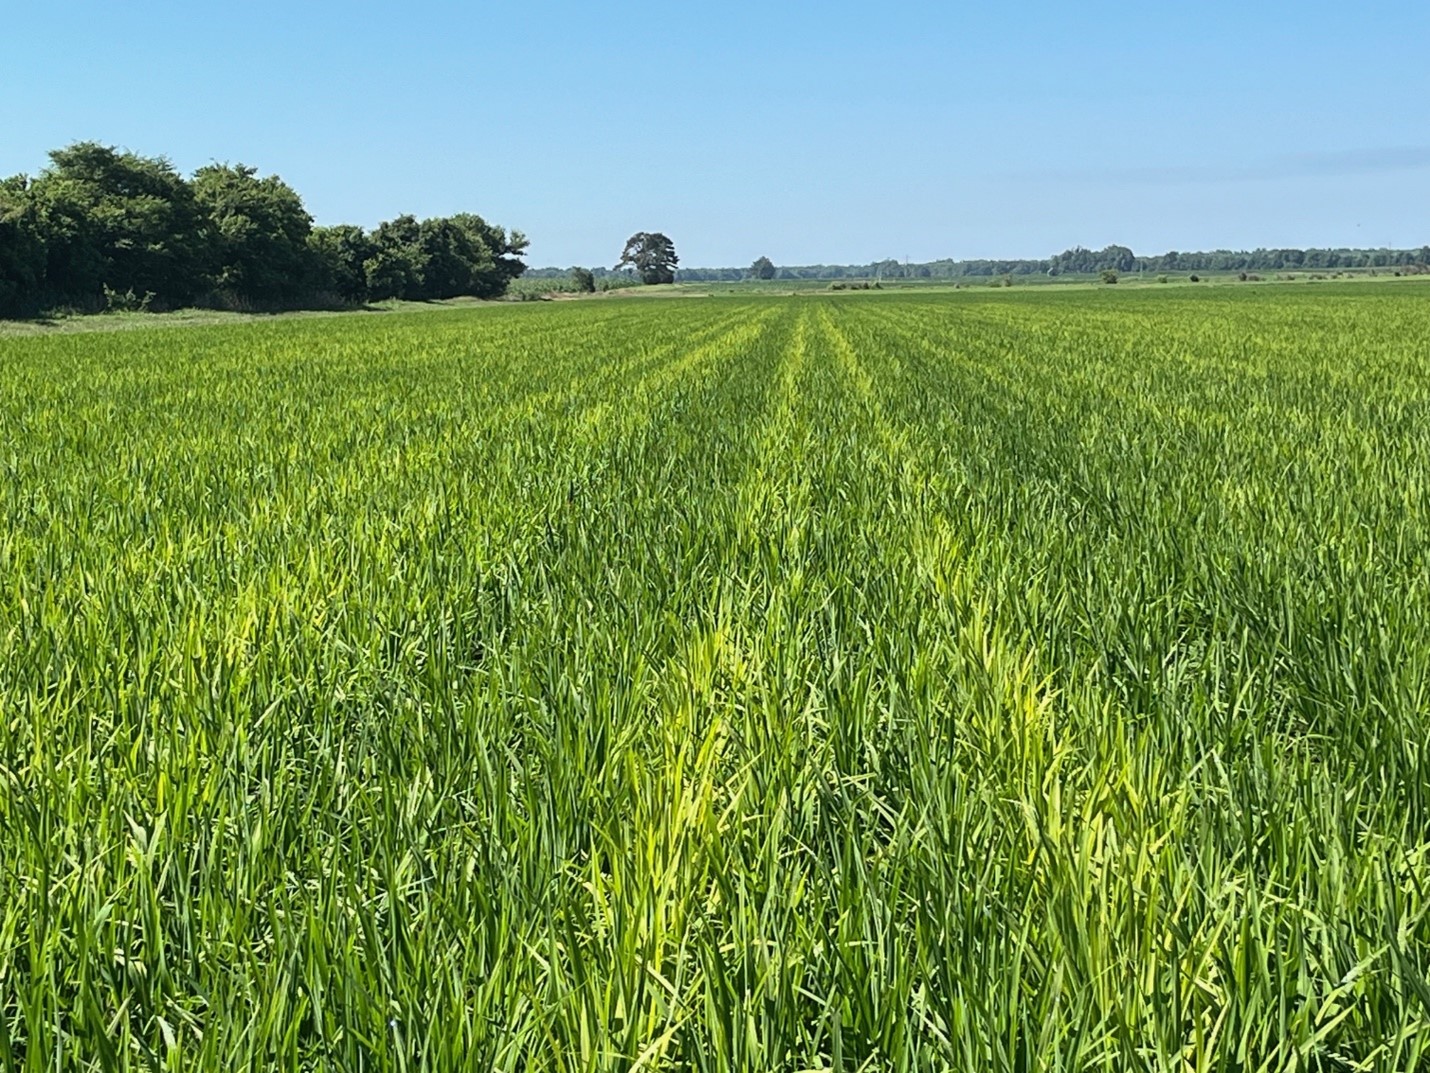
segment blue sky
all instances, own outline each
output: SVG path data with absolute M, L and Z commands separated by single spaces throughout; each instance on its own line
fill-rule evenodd
M 1071 245 L 1126 244 L 1143 253 L 1225 247 L 1430 244 L 1430 5 L 1419 0 L 1350 3 L 1198 0 L 851 3 L 841 0 L 706 4 L 568 2 L 506 3 L 99 3 L 7 4 L 0 76 L 0 173 L 39 171 L 49 148 L 88 138 L 170 158 L 185 172 L 213 160 L 251 163 L 294 184 L 319 222 L 372 224 L 394 215 L 474 211 L 529 234 L 533 265 L 612 264 L 631 231 L 665 230 L 689 266 L 744 265 L 763 253 L 782 263 L 1048 255 Z

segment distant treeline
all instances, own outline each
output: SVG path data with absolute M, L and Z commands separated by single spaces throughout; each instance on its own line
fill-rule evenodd
M 34 178 L 22 175 L 0 180 L 0 315 L 21 316 L 59 307 L 85 310 L 181 307 L 191 305 L 257 310 L 349 305 L 390 298 L 422 300 L 461 296 L 498 297 L 526 267 L 517 258 L 528 246 L 522 233 L 506 231 L 471 214 L 423 220 L 401 215 L 369 232 L 355 226 L 315 227 L 297 192 L 276 176 L 260 177 L 253 167 L 213 163 L 184 178 L 166 159 L 146 157 L 85 141 L 50 153 L 51 165 Z
M 581 270 L 590 272 L 595 280 L 622 281 L 631 281 L 639 285 L 639 279 L 633 268 L 608 269 L 600 266 Z M 528 268 L 524 275 L 526 279 L 537 280 L 545 279 L 549 280 L 568 279 L 578 268 L 545 267 L 547 268 Z M 695 270 L 699 271 L 726 271 L 724 270 Z M 742 274 L 731 278 L 743 278 Z M 677 275 L 681 270 L 677 269 Z
M 854 265 L 779 266 L 775 278 L 789 280 L 890 279 L 943 279 L 952 280 L 1010 275 L 1095 275 L 1104 271 L 1163 273 L 1177 272 L 1310 271 L 1409 267 L 1430 268 L 1430 246 L 1413 249 L 1258 249 L 1250 251 L 1220 250 L 1188 253 L 1172 251 L 1157 256 L 1139 256 L 1127 247 L 1113 245 L 1097 251 L 1077 247 L 1043 260 L 942 260 L 909 264 L 893 260 Z M 737 281 L 751 278 L 750 268 L 679 268 L 677 282 Z M 549 278 L 567 274 L 565 269 L 540 269 L 531 271 L 532 278 Z M 595 270 L 599 279 L 605 270 Z

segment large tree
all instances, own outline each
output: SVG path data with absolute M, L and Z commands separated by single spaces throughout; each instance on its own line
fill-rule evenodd
M 369 294 L 376 299 L 395 297 L 411 300 L 441 299 L 462 296 L 494 298 L 504 294 L 510 281 L 520 275 L 526 267 L 518 258 L 528 243 L 520 232 L 509 233 L 474 214 L 458 214 L 451 217 L 418 221 L 408 214 L 381 224 L 371 236 L 374 252 L 365 265 Z
M 30 312 L 39 304 L 46 271 L 46 248 L 27 178 L 22 175 L 0 181 L 0 315 L 15 315 Z
M 528 241 L 520 231 L 509 232 L 498 226 L 490 224 L 478 214 L 460 213 L 447 219 L 447 223 L 465 237 L 464 247 L 470 259 L 466 282 L 460 294 L 483 298 L 495 298 L 505 294 L 509 284 L 526 270 L 526 264 L 519 259 L 528 247 Z
M 315 227 L 308 237 L 308 247 L 314 263 L 314 293 L 318 295 L 326 294 L 346 303 L 361 303 L 369 297 L 366 270 L 366 264 L 376 253 L 375 244 L 362 228 L 352 225 L 338 225 L 330 227 Z
M 752 265 L 749 271 L 751 278 L 762 280 L 770 280 L 776 277 L 776 267 L 768 257 L 762 255 Z
M 231 302 L 264 306 L 292 305 L 301 301 L 313 284 L 308 241 L 313 223 L 298 194 L 277 176 L 259 178 L 255 168 L 242 165 L 213 164 L 196 171 L 193 182 L 195 198 L 205 219 L 210 255 L 210 277 L 216 289 Z
M 424 297 L 426 258 L 420 246 L 421 228 L 416 218 L 408 213 L 382 223 L 370 236 L 375 250 L 365 263 L 366 282 L 370 298 L 378 300 L 397 298 L 415 300 Z
M 57 298 L 81 304 L 98 303 L 106 289 L 116 292 L 153 293 L 165 304 L 181 304 L 192 300 L 204 289 L 204 237 L 192 187 L 165 158 L 148 158 L 92 142 L 79 142 L 50 154 L 52 164 L 36 178 L 31 188 L 47 248 L 47 289 Z
M 675 269 L 679 261 L 672 241 L 665 234 L 641 232 L 629 237 L 616 268 L 633 267 L 646 285 L 674 283 Z

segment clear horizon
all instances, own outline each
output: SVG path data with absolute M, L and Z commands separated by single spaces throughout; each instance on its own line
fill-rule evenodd
M 919 1 L 880 13 L 845 1 L 677 10 L 639 2 L 612 11 L 558 0 L 535 11 L 425 3 L 395 16 L 376 4 L 280 6 L 265 0 L 234 15 L 172 3 L 146 4 L 144 15 L 87 2 L 58 9 L 20 8 L 7 19 L 15 49 L 0 76 L 0 173 L 40 171 L 47 151 L 83 138 L 169 158 L 186 173 L 213 160 L 249 163 L 294 185 L 319 223 L 373 224 L 404 212 L 425 216 L 470 210 L 529 235 L 532 266 L 611 265 L 634 230 L 664 230 L 688 267 L 737 267 L 765 254 L 778 264 L 1041 258 L 1072 246 L 1127 245 L 1139 253 L 1257 247 L 1417 247 L 1430 242 L 1430 129 L 1422 115 L 1430 80 L 1421 55 L 1430 35 L 1430 9 L 1396 4 L 1267 3 L 1251 9 L 1215 0 L 1173 9 L 1031 3 L 1015 8 L 958 10 Z

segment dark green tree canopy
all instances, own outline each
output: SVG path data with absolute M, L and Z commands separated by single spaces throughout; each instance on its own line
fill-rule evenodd
M 277 176 L 258 178 L 256 169 L 242 165 L 215 164 L 199 169 L 192 180 L 195 198 L 207 225 L 210 254 L 209 276 L 213 287 L 245 300 L 268 305 L 284 305 L 300 299 L 309 284 L 311 258 L 308 243 L 313 223 L 298 194 Z
M 393 298 L 416 299 L 421 296 L 426 260 L 420 248 L 420 227 L 415 217 L 409 214 L 405 214 L 383 223 L 372 233 L 373 254 L 364 264 L 365 279 L 369 297 L 376 300 Z
M 39 301 L 46 271 L 47 249 L 34 200 L 29 195 L 29 181 L 24 175 L 0 181 L 0 315 L 32 312 Z
M 525 237 L 469 213 L 422 221 L 400 216 L 369 234 L 356 227 L 316 228 L 298 193 L 279 178 L 245 165 L 211 164 L 186 179 L 165 159 L 145 157 L 93 142 L 80 142 L 50 154 L 51 164 L 34 180 L 21 176 L 0 180 L 0 315 L 27 315 L 60 305 L 85 309 L 169 307 L 197 303 L 233 308 L 278 308 L 363 302 L 373 298 L 500 297 L 512 279 L 524 272 Z
M 646 285 L 674 283 L 675 271 L 679 261 L 672 241 L 665 234 L 641 232 L 629 237 L 616 268 L 633 267 Z
M 1138 268 L 1138 261 L 1132 250 L 1124 246 L 1110 245 L 1099 251 L 1093 251 L 1078 246 L 1050 258 L 1050 273 L 1056 275 L 1068 273 L 1089 274 L 1110 270 L 1121 273 L 1133 272 Z M 1173 252 L 1168 255 L 1174 262 L 1178 254 Z
M 454 217 L 419 220 L 408 214 L 382 224 L 372 233 L 373 252 L 363 266 L 370 297 L 421 300 L 442 299 L 465 295 L 491 299 L 504 293 L 509 282 L 524 272 L 524 265 L 518 258 L 528 244 L 521 232 L 508 233 L 473 214 L 459 214 Z
M 488 298 L 498 297 L 505 292 L 509 283 L 524 273 L 526 266 L 521 259 L 529 245 L 527 238 L 519 231 L 509 231 L 489 223 L 478 214 L 462 213 L 449 218 L 449 222 L 464 235 L 473 253 L 470 288 L 462 293 Z
M 31 189 L 47 244 L 46 284 L 56 294 L 97 301 L 104 289 L 159 294 L 168 305 L 190 302 L 202 291 L 205 245 L 200 213 L 191 187 L 166 159 L 144 157 L 93 142 L 80 142 L 50 154 L 52 164 L 37 177 Z
M 595 275 L 587 268 L 577 266 L 570 270 L 572 286 L 579 293 L 594 293 L 596 289 Z
M 776 267 L 768 257 L 762 255 L 751 266 L 749 273 L 752 278 L 760 280 L 770 280 L 775 278 L 777 272 Z
M 350 225 L 338 225 L 331 227 L 315 227 L 308 237 L 308 249 L 313 260 L 314 282 L 315 290 L 320 294 L 329 294 L 339 302 L 359 303 L 367 300 L 369 296 L 366 271 L 367 262 L 376 255 L 376 245 L 361 227 Z

